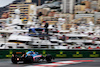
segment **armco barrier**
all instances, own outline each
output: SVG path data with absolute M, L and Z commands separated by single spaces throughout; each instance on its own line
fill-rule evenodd
M 91 58 L 91 57 L 95 58 L 100 57 L 100 50 L 62 50 L 48 49 L 32 49 L 30 50 L 38 52 L 45 56 L 48 54 L 50 54 L 55 57 L 58 58 Z M 2 50 L 1 48 L 0 53 L 0 58 L 10 58 L 11 57 L 13 52 L 26 52 L 30 49 L 8 49 Z

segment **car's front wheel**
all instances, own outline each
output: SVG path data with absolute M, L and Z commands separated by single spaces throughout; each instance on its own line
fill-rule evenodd
M 46 57 L 46 61 L 49 62 L 53 61 L 52 60 L 52 57 L 49 53 Z

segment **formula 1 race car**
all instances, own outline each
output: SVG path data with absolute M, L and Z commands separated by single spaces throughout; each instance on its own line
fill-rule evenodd
M 20 61 L 24 61 L 22 62 L 27 63 L 39 62 L 42 58 L 42 60 L 46 60 L 47 62 L 51 62 L 53 58 L 54 59 L 54 57 L 53 57 L 49 54 L 45 55 L 47 56 L 42 56 L 44 55 L 37 53 L 39 52 L 29 51 L 28 52 L 24 53 L 26 52 L 15 52 L 12 54 L 12 58 L 11 59 L 12 63 L 16 64 Z M 19 53 L 21 56 L 19 58 Z

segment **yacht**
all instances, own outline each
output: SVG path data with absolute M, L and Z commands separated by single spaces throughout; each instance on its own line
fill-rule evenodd
M 88 35 L 87 35 L 80 33 L 72 33 L 64 35 L 67 37 L 67 40 L 64 42 L 69 43 L 92 43 L 93 41 L 94 40 L 89 40 Z

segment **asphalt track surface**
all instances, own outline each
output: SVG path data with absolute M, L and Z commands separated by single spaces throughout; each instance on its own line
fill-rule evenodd
M 41 61 L 38 63 L 34 62 L 36 63 L 24 64 L 21 62 L 17 64 L 12 64 L 12 63 L 10 59 L 0 59 L 0 67 L 100 67 L 100 58 L 61 58 L 57 59 L 56 57 L 56 59 L 51 62 L 53 63 L 48 63 L 44 61 L 43 62 Z

